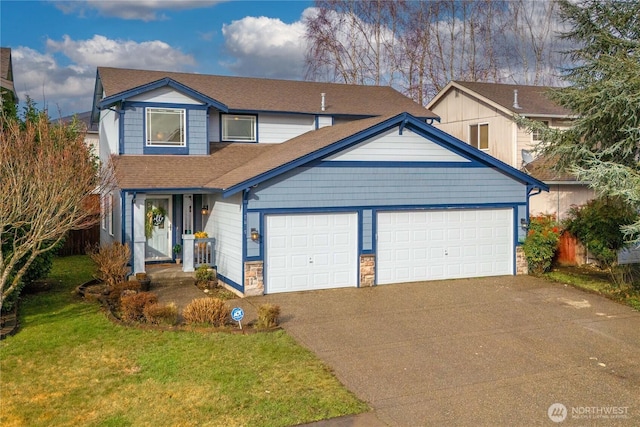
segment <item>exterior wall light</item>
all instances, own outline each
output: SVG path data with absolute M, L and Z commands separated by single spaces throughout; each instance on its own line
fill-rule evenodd
M 209 214 L 208 205 L 203 205 L 201 211 L 202 215 L 207 215 Z
M 251 231 L 250 236 L 252 241 L 256 242 L 260 239 L 260 235 L 256 228 L 252 228 Z

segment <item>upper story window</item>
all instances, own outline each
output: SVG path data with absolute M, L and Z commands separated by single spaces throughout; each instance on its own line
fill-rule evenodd
M 154 108 L 148 107 L 146 110 L 146 146 L 177 146 L 182 147 L 186 146 L 185 134 L 186 120 L 186 114 L 185 109 L 175 108 Z
M 222 141 L 225 142 L 235 141 L 240 142 L 257 142 L 256 133 L 256 127 L 257 117 L 252 115 L 225 115 L 227 114 L 221 116 L 222 124 Z
M 470 144 L 476 148 L 483 150 L 489 150 L 488 124 L 476 124 L 470 126 Z
M 532 138 L 534 142 L 538 142 L 542 141 L 542 133 L 540 130 L 536 129 L 534 129 L 532 133 Z M 540 121 L 544 126 L 548 127 L 549 125 L 549 121 Z

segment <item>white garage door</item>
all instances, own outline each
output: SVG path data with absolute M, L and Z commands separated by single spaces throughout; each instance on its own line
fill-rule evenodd
M 378 238 L 377 245 L 377 283 L 382 284 L 428 280 L 505 275 L 513 274 L 513 209 L 495 209 L 493 210 L 460 210 L 387 212 L 379 213 L 377 217 Z
M 357 283 L 358 262 L 357 249 L 357 213 L 338 213 L 332 214 L 268 215 L 266 219 L 266 241 L 265 266 L 266 276 L 265 293 L 272 293 L 345 287 L 355 287 Z

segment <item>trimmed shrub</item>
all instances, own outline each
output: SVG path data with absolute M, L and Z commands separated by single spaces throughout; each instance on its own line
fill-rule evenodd
M 201 289 L 205 289 L 210 287 L 211 282 L 215 281 L 216 277 L 216 273 L 214 269 L 212 269 L 208 264 L 204 264 L 199 266 L 196 270 L 196 285 Z
M 144 316 L 147 322 L 158 325 L 160 324 L 171 325 L 177 324 L 178 318 L 178 312 L 176 304 L 172 302 L 168 304 L 151 303 L 144 306 L 143 311 Z
M 91 259 L 96 263 L 97 269 L 97 278 L 106 283 L 109 287 L 113 287 L 118 283 L 124 281 L 129 271 L 127 265 L 130 259 L 130 251 L 128 245 L 115 242 L 108 245 L 104 245 L 98 248 L 89 248 L 87 252 Z
M 136 293 L 141 291 L 140 282 L 136 281 L 131 281 L 123 280 L 125 281 L 118 282 L 114 285 L 109 288 L 108 301 L 112 306 L 116 307 L 120 307 L 121 298 L 125 293 L 125 291 L 132 291 Z
M 120 302 L 121 308 L 121 319 L 125 321 L 145 321 L 144 309 L 148 305 L 157 303 L 157 298 L 155 294 L 147 292 L 141 292 L 137 293 L 123 295 Z
M 279 325 L 280 309 L 278 305 L 268 303 L 264 303 L 258 307 L 258 319 L 256 323 L 256 327 L 260 329 L 267 329 L 275 327 Z
M 560 231 L 554 215 L 545 214 L 531 217 L 527 236 L 522 246 L 528 263 L 529 272 L 534 275 L 541 275 L 549 270 L 556 252 L 560 235 Z
M 191 324 L 208 324 L 217 327 L 223 326 L 228 322 L 230 315 L 230 309 L 223 300 L 216 298 L 200 298 L 194 300 L 186 306 L 182 313 L 186 323 Z

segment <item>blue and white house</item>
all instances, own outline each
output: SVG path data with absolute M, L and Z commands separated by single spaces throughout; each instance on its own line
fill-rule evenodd
M 144 272 L 147 264 L 174 260 L 173 246 L 182 245 L 183 270 L 190 271 L 203 262 L 216 267 L 219 280 L 242 296 L 339 287 L 356 287 L 429 280 L 517 274 L 525 267 L 519 243 L 526 234 L 530 197 L 548 189 L 547 185 L 432 126 L 435 115 L 389 87 L 380 87 L 216 76 L 109 68 L 98 68 L 92 118 L 99 123 L 101 160 L 114 159 L 118 188 L 103 197 L 102 242 L 121 241 L 131 245 L 133 272 Z M 195 232 L 206 232 L 207 238 L 196 238 Z

